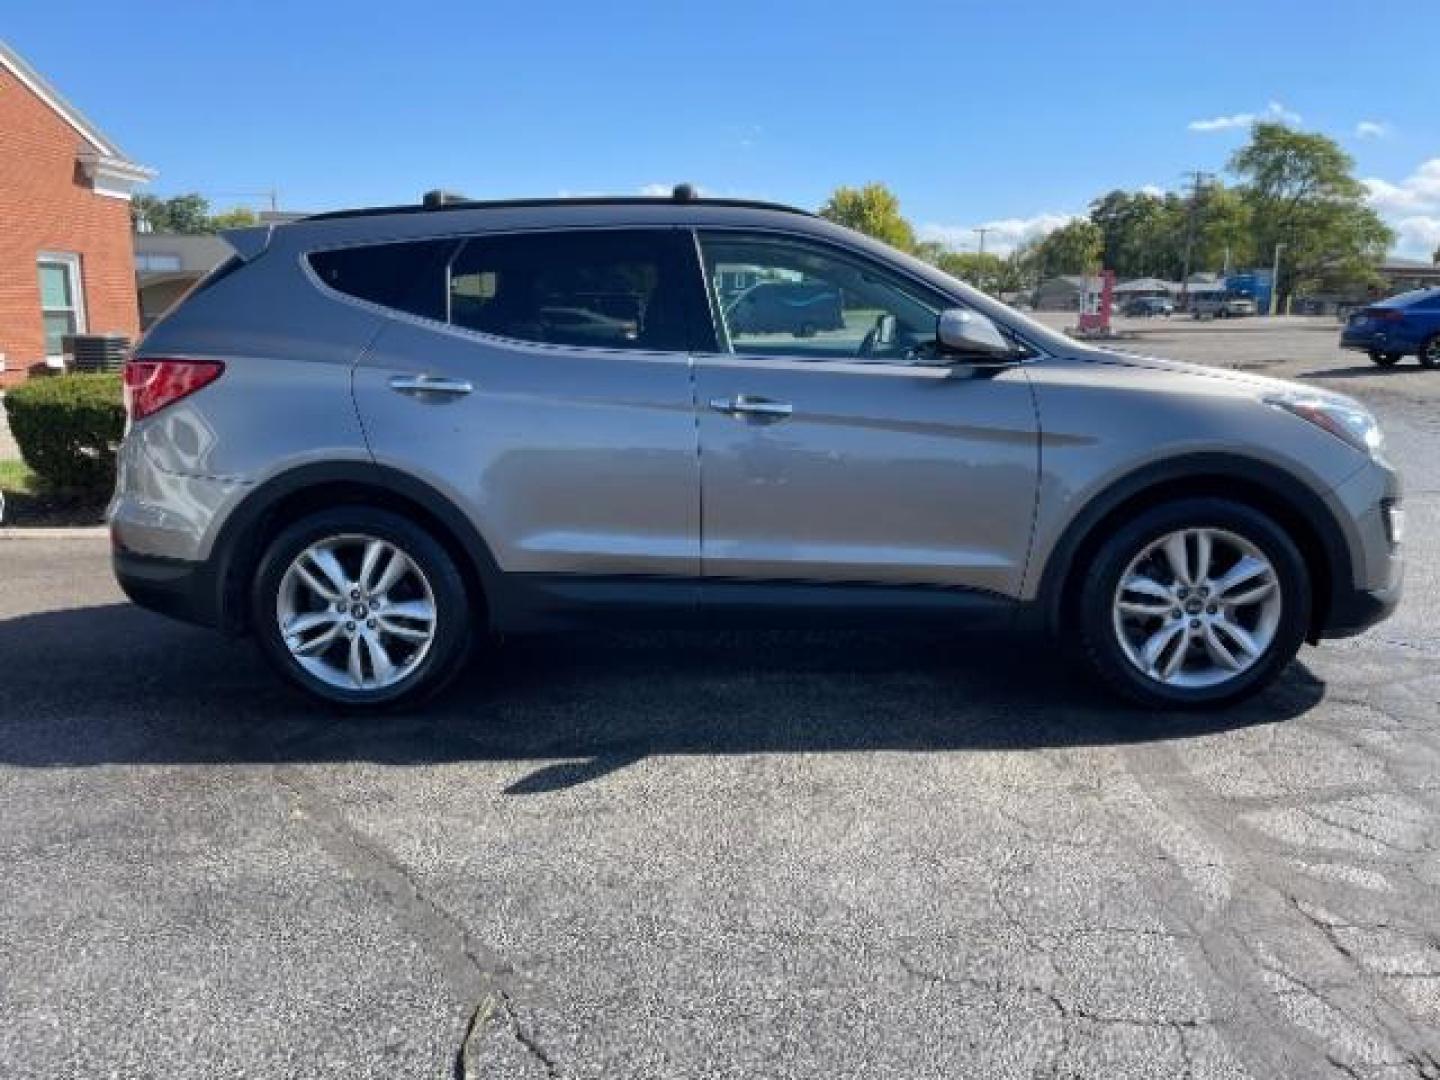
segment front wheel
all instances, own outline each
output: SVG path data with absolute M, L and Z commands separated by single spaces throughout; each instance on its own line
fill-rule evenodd
M 266 548 L 253 581 L 251 607 L 254 629 L 262 651 L 279 672 L 312 696 L 355 712 L 413 702 L 439 689 L 456 672 L 468 651 L 471 617 L 464 582 L 446 550 L 427 532 L 400 516 L 374 508 L 353 505 L 320 512 L 285 528 Z
M 1161 708 L 1212 708 L 1235 702 L 1267 686 L 1296 655 L 1309 623 L 1311 602 L 1306 564 L 1288 535 L 1271 519 L 1245 505 L 1209 498 L 1179 501 L 1147 510 L 1103 540 L 1087 568 L 1077 613 L 1083 653 L 1094 673 L 1116 690 L 1145 706 Z
M 1370 360 L 1376 365 L 1383 368 L 1387 368 L 1395 366 L 1401 360 L 1401 354 L 1397 353 L 1389 353 L 1378 351 L 1370 351 L 1369 356 Z

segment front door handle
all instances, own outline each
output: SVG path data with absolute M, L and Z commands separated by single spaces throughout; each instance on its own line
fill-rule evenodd
M 459 396 L 471 393 L 474 389 L 472 383 L 467 380 L 454 379 L 421 374 L 423 375 L 394 375 L 389 381 L 390 388 L 397 392 L 409 395 L 430 395 Z
M 793 414 L 793 407 L 790 403 L 742 394 L 732 398 L 716 398 L 709 400 L 710 409 L 730 415 L 748 415 L 777 420 L 787 418 Z

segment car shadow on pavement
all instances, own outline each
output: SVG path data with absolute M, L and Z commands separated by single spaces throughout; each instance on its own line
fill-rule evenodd
M 1298 662 L 1272 688 L 1243 706 L 1204 715 L 1150 712 L 1125 707 L 1070 672 L 1052 645 L 1033 639 L 836 631 L 662 632 L 568 635 L 513 640 L 485 650 L 447 693 L 423 707 L 374 718 L 348 718 L 313 705 L 272 676 L 252 643 L 171 622 L 124 604 L 24 615 L 0 623 L 0 763 L 24 767 L 80 767 L 106 764 L 374 762 L 402 765 L 468 761 L 533 761 L 536 770 L 506 790 L 514 795 L 535 794 L 583 784 L 648 756 L 851 751 L 981 751 L 1128 743 L 1198 736 L 1300 716 L 1322 698 L 1325 686 Z
M 1382 368 L 1370 363 L 1360 365 L 1301 372 L 1296 377 L 1303 380 L 1373 378 L 1402 378 L 1406 376 L 1428 376 L 1433 374 L 1432 370 L 1410 362 L 1387 368 Z

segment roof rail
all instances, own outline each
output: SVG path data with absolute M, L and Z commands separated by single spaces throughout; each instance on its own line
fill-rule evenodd
M 812 216 L 810 212 L 788 205 L 759 200 L 704 197 L 691 184 L 678 184 L 669 196 L 596 196 L 487 200 L 467 199 L 453 192 L 437 189 L 426 192 L 420 203 L 347 209 L 318 213 L 301 220 L 318 221 L 399 214 L 425 213 L 439 211 L 538 207 L 621 205 L 659 205 L 674 203 L 760 209 Z

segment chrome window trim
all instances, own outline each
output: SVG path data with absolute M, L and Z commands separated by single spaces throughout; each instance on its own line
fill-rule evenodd
M 303 276 L 324 295 L 378 315 L 496 345 L 542 351 L 589 352 L 599 355 L 735 357 L 735 353 L 714 353 L 691 349 L 682 352 L 612 349 L 596 346 L 569 346 L 527 341 L 468 328 L 360 298 L 331 287 L 317 275 L 308 256 L 329 251 L 403 243 L 455 242 L 456 246 L 445 265 L 446 275 L 467 240 L 486 237 L 591 232 L 688 232 L 694 251 L 695 265 L 717 343 L 721 341 L 720 323 L 706 278 L 699 235 L 700 231 L 720 231 L 769 236 L 817 245 L 869 263 L 914 284 L 925 293 L 943 295 L 950 303 L 977 311 L 963 296 L 946 292 L 904 267 L 808 231 L 753 224 L 696 223 L 608 223 L 604 224 L 498 228 L 481 231 L 452 230 L 416 236 L 376 236 L 308 246 L 295 253 Z M 1006 332 L 1024 344 L 1031 354 L 1014 362 L 1017 367 L 1057 357 L 1006 320 L 981 312 L 1002 326 Z M 896 367 L 913 372 L 918 366 L 876 363 L 869 367 Z M 798 364 L 818 362 L 771 356 L 775 359 Z M 446 295 L 447 317 L 449 309 L 448 288 Z

